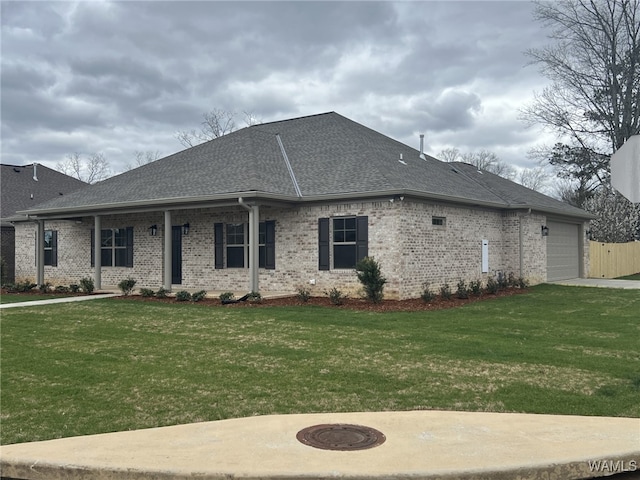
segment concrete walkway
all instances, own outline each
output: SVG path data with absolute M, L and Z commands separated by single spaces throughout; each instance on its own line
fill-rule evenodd
M 269 416 L 254 417 L 10 445 L 0 446 L 0 464 L 3 476 L 16 479 L 173 479 L 336 479 L 494 479 L 584 479 L 640 470 L 640 418 L 620 418 L 439 411 L 412 411 L 408 412 L 347 413 Z M 297 432 L 310 426 L 339 423 L 362 425 L 376 429 L 385 434 L 386 442 L 367 450 L 349 451 L 323 450 L 303 444 L 297 438 Z
M 53 299 L 28 301 L 26 302 L 19 302 L 3 304 L 0 304 L 0 309 L 23 307 L 28 307 L 46 305 L 64 303 L 76 302 L 92 300 L 115 297 L 122 294 L 110 293 L 108 294 L 102 294 L 78 296 L 65 297 Z
M 640 281 L 632 280 L 607 279 L 585 278 L 576 278 L 574 279 L 564 280 L 549 282 L 548 283 L 571 286 L 582 286 L 606 288 L 635 289 L 640 289 Z

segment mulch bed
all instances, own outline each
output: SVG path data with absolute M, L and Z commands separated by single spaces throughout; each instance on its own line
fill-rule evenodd
M 417 311 L 425 311 L 454 308 L 471 303 L 490 300 L 501 297 L 526 293 L 528 289 L 512 288 L 500 290 L 497 294 L 490 294 L 484 293 L 479 297 L 471 295 L 466 299 L 459 299 L 454 296 L 448 300 L 438 297 L 428 303 L 419 298 L 404 300 L 385 300 L 376 304 L 360 298 L 347 298 L 342 305 L 333 305 L 328 297 L 312 297 L 306 302 L 302 302 L 295 296 L 265 299 L 259 302 L 241 302 L 232 304 L 222 305 L 219 298 L 206 298 L 196 303 L 205 305 L 226 308 L 258 308 L 274 306 L 305 306 L 310 305 L 352 310 L 378 312 Z M 162 299 L 133 295 L 125 297 L 115 297 L 114 300 L 133 300 L 147 302 L 160 302 L 176 304 L 182 303 L 187 304 L 192 302 L 179 302 L 173 297 Z

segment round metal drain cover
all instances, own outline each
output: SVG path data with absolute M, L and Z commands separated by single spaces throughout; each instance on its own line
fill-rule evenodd
M 355 450 L 361 450 L 375 447 L 384 443 L 386 439 L 385 435 L 379 431 L 369 427 L 350 424 L 323 424 L 305 428 L 297 433 L 297 439 L 302 443 L 319 449 L 348 451 Z

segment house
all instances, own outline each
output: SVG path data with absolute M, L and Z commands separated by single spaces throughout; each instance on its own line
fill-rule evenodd
M 0 164 L 1 193 L 0 214 L 1 240 L 0 256 L 5 263 L 6 277 L 2 280 L 11 283 L 15 281 L 15 232 L 12 220 L 22 220 L 24 216 L 16 216 L 17 210 L 26 210 L 39 203 L 70 193 L 86 186 L 87 184 L 72 177 L 35 163 L 30 165 L 20 166 Z M 48 237 L 46 243 L 55 242 L 55 238 Z
M 366 127 L 333 112 L 251 126 L 156 161 L 24 211 L 36 224 L 24 223 L 16 228 L 20 276 L 67 284 L 92 275 L 97 286 L 114 285 L 131 276 L 139 287 L 177 289 L 187 288 L 230 291 L 294 291 L 303 286 L 318 296 L 333 287 L 352 293 L 360 288 L 354 273 L 355 262 L 366 255 L 375 257 L 388 281 L 385 296 L 402 299 L 420 296 L 426 281 L 434 288 L 446 282 L 484 280 L 500 272 L 525 278 L 533 284 L 555 279 L 587 276 L 588 244 L 584 230 L 590 214 L 467 164 L 443 162 Z M 46 258 L 45 245 L 34 246 L 35 230 L 57 233 L 57 265 L 45 265 L 35 257 Z

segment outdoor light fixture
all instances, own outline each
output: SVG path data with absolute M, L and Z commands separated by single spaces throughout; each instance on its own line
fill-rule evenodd
M 156 224 L 149 226 L 150 237 L 151 236 L 156 236 L 158 228 Z
M 543 237 L 545 237 L 549 235 L 549 230 L 548 226 L 543 225 L 541 228 L 541 233 Z
M 188 223 L 186 223 L 182 226 L 183 230 L 183 235 L 185 235 L 185 236 L 189 234 L 190 224 Z

